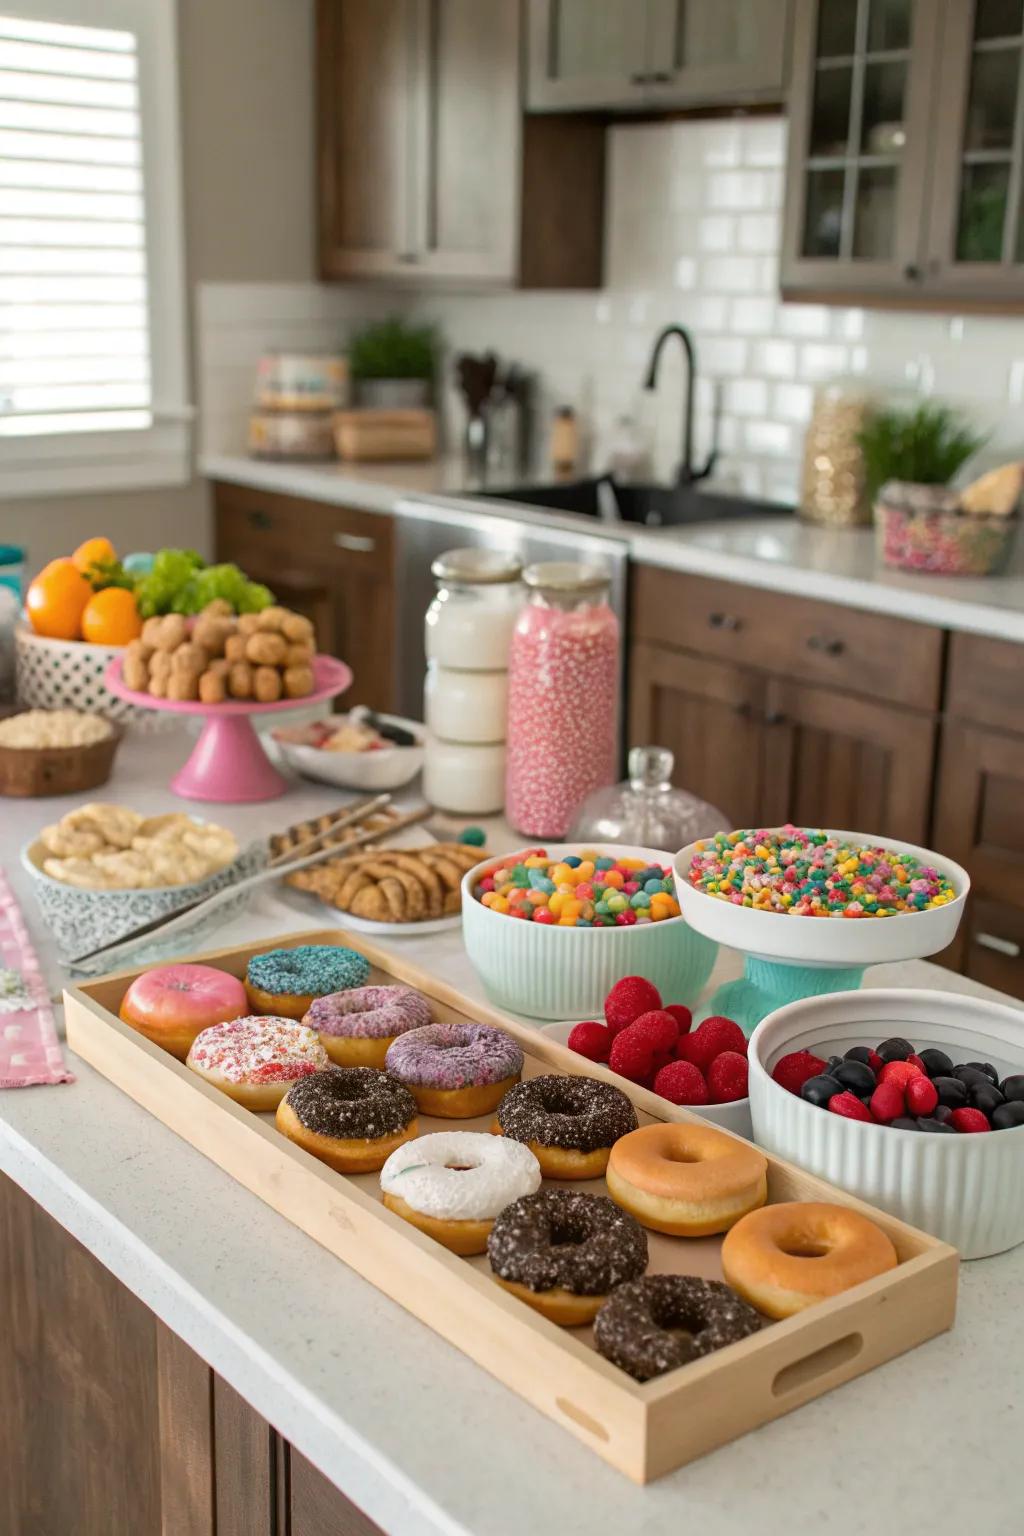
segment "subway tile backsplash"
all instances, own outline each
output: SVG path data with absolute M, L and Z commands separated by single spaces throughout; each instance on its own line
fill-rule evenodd
M 781 500 L 796 500 L 803 435 L 817 388 L 838 380 L 883 397 L 931 395 L 950 400 L 991 433 L 986 462 L 1024 452 L 1024 318 L 957 317 L 782 302 L 777 293 L 786 125 L 781 117 L 619 125 L 609 132 L 606 288 L 600 293 L 439 292 L 417 294 L 345 285 L 207 285 L 201 290 L 198 332 L 204 447 L 235 452 L 242 446 L 256 360 L 265 346 L 339 343 L 364 319 L 400 311 L 438 322 L 449 351 L 491 349 L 536 371 L 539 379 L 538 406 L 545 419 L 556 404 L 571 403 L 580 411 L 594 468 L 602 468 L 616 418 L 630 413 L 650 436 L 657 474 L 671 476 L 681 451 L 682 356 L 666 351 L 655 396 L 641 390 L 651 343 L 661 326 L 676 320 L 694 334 L 701 385 L 696 396 L 696 453 L 707 453 L 715 410 L 719 412 L 718 484 Z M 463 413 L 448 372 L 443 401 L 448 443 L 459 444 Z

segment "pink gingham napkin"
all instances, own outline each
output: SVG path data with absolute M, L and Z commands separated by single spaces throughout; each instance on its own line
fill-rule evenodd
M 0 1088 L 74 1082 L 74 1076 L 66 1067 L 58 1037 L 47 988 L 19 906 L 2 871 L 0 871 L 0 980 L 10 984 L 9 989 L 0 989 Z M 26 1006 L 17 1006 L 23 997 Z

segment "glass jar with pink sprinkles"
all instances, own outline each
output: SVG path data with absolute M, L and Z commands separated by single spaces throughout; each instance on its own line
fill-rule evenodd
M 529 566 L 522 576 L 530 595 L 513 631 L 509 667 L 506 815 L 517 831 L 530 837 L 564 838 L 578 805 L 595 789 L 615 781 L 618 767 L 618 710 L 620 683 L 620 632 L 617 618 L 608 603 L 610 580 L 603 568 L 567 562 L 550 562 Z

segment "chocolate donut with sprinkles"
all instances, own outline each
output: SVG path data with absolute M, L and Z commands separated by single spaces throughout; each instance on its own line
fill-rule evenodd
M 551 1074 L 534 1077 L 511 1088 L 497 1108 L 496 1130 L 526 1144 L 538 1159 L 544 1177 L 575 1180 L 601 1177 L 606 1170 L 611 1147 L 620 1138 L 638 1128 L 636 1112 L 628 1097 L 616 1086 L 585 1077 Z
M 758 1312 L 722 1282 L 672 1274 L 646 1276 L 616 1288 L 595 1318 L 594 1337 L 599 1353 L 640 1382 L 648 1380 L 758 1332 L 764 1323 Z
M 606 1197 L 557 1188 L 543 1190 L 510 1203 L 496 1218 L 486 1248 L 497 1283 L 551 1320 L 564 1326 L 579 1326 L 592 1321 L 614 1287 L 639 1278 L 648 1266 L 647 1236 L 636 1220 Z
M 341 945 L 304 945 L 291 948 L 280 948 L 252 957 L 247 967 L 245 986 L 252 1012 L 287 1017 L 300 1021 L 315 999 L 325 994 L 361 986 L 367 981 L 370 970 L 369 962 L 358 952 Z
M 392 1152 L 418 1134 L 417 1105 L 408 1090 L 390 1074 L 367 1067 L 345 1068 L 330 1066 L 294 1084 L 277 1107 L 276 1126 L 286 1137 L 341 1173 L 374 1172 L 382 1167 Z
M 446 1023 L 415 1029 L 397 1038 L 389 1047 L 384 1066 L 409 1088 L 422 1112 L 441 1118 L 464 1119 L 491 1113 L 520 1078 L 524 1063 L 523 1051 L 511 1035 L 501 1029 L 477 1023 Z

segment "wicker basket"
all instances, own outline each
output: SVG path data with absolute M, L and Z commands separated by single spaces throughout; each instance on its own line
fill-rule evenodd
M 37 747 L 21 748 L 0 746 L 0 795 L 15 797 L 40 797 L 85 792 L 99 787 L 109 780 L 122 732 L 115 724 L 107 737 L 84 746 L 68 747 Z
M 35 634 L 27 625 L 19 624 L 15 632 L 16 692 L 20 707 L 49 709 L 70 708 L 96 714 L 151 732 L 173 729 L 174 717 L 140 708 L 114 697 L 105 687 L 104 674 L 111 660 L 120 653 L 121 648 L 47 638 Z

